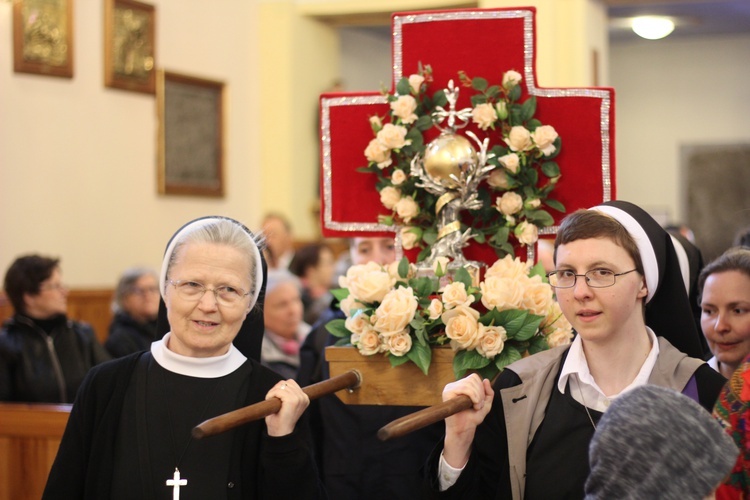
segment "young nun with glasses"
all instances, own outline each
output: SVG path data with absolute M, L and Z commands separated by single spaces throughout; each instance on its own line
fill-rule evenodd
M 446 419 L 446 436 L 427 464 L 427 496 L 454 498 L 511 498 L 518 499 L 583 498 L 585 482 L 589 472 L 588 447 L 599 420 L 612 401 L 631 388 L 650 383 L 684 393 L 710 412 L 725 380 L 700 359 L 704 354 L 670 236 L 645 211 L 628 202 L 612 201 L 592 209 L 575 211 L 563 220 L 555 240 L 555 270 L 548 274 L 561 309 L 578 334 L 572 344 L 532 355 L 508 366 L 493 383 L 474 374 L 444 387 L 443 400 L 464 394 L 471 398 L 475 406 Z
M 266 267 L 255 238 L 243 225 L 229 218 L 209 217 L 192 221 L 178 231 L 168 244 L 160 275 L 161 306 L 158 339 L 147 352 L 133 354 L 99 366 L 88 374 L 78 394 L 45 490 L 44 499 L 217 498 L 317 498 L 321 495 L 306 422 L 299 420 L 310 401 L 293 380 L 285 380 L 258 362 L 263 332 L 263 318 L 254 309 L 263 307 Z M 197 440 L 190 435 L 193 427 L 210 418 L 273 397 L 281 400 L 280 412 L 227 432 Z

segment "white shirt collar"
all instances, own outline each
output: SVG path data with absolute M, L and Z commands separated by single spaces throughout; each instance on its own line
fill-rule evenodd
M 592 409 L 602 412 L 606 410 L 613 399 L 627 391 L 638 386 L 647 384 L 648 380 L 657 360 L 659 352 L 658 341 L 655 334 L 650 328 L 645 327 L 651 340 L 651 349 L 634 380 L 618 394 L 607 397 L 596 383 L 589 369 L 585 356 L 580 336 L 576 336 L 569 350 L 561 371 L 557 386 L 559 391 L 564 394 L 566 386 L 570 381 L 571 396 L 578 402 Z
M 169 371 L 182 375 L 200 378 L 217 378 L 230 374 L 240 367 L 247 359 L 232 343 L 229 350 L 226 354 L 219 356 L 204 358 L 191 357 L 178 354 L 172 351 L 167 347 L 172 333 L 168 332 L 162 339 L 151 344 L 151 353 L 159 365 Z

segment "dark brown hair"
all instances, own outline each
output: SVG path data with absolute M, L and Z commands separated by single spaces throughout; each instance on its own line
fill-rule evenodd
M 55 269 L 59 267 L 59 259 L 45 257 L 38 255 L 26 255 L 16 259 L 7 270 L 4 280 L 4 290 L 16 313 L 25 313 L 24 298 L 24 294 L 35 295 L 40 292 L 40 285 L 50 277 Z

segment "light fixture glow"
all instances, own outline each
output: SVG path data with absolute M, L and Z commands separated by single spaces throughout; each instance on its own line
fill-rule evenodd
M 645 39 L 654 40 L 663 38 L 669 35 L 673 31 L 675 26 L 673 21 L 669 18 L 656 16 L 640 16 L 632 19 L 632 29 L 636 34 Z

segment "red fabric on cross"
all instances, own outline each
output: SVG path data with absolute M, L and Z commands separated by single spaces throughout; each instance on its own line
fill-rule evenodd
M 428 14 L 424 12 L 410 12 L 394 14 L 393 25 L 400 21 L 403 75 L 416 74 L 419 63 L 432 65 L 434 81 L 429 85 L 429 93 L 445 87 L 452 78 L 458 86 L 458 71 L 464 71 L 470 77 L 482 76 L 491 84 L 500 84 L 504 71 L 515 70 L 525 76 L 522 82 L 522 101 L 528 98 L 529 85 L 524 70 L 524 17 L 472 19 L 472 13 L 486 12 L 521 11 L 535 15 L 535 8 L 518 9 L 460 10 L 464 19 L 438 20 L 427 22 L 407 22 L 408 16 Z M 610 97 L 608 141 L 610 197 L 606 199 L 602 169 L 603 153 L 601 113 L 602 99 L 588 95 L 556 97 L 537 95 L 537 111 L 534 117 L 557 130 L 562 142 L 561 150 L 555 161 L 560 165 L 562 176 L 551 196 L 564 204 L 568 213 L 580 208 L 586 208 L 615 197 L 614 138 L 614 90 L 597 88 L 592 90 L 607 92 Z M 349 104 L 342 106 L 330 106 L 331 196 L 331 220 L 344 223 L 376 223 L 378 214 L 391 215 L 380 202 L 373 175 L 357 172 L 358 167 L 366 166 L 365 149 L 374 136 L 369 123 L 370 115 L 386 117 L 388 104 Z M 473 246 L 465 251 L 467 258 L 490 262 L 494 261 L 494 252 L 486 247 Z M 336 237 L 376 234 L 339 231 L 327 227 L 323 210 L 323 236 Z M 321 103 L 339 97 L 372 96 L 378 93 L 340 93 L 321 95 Z M 457 108 L 469 107 L 471 90 L 462 88 Z M 557 224 L 566 215 L 550 210 Z M 473 127 L 468 127 L 481 139 L 487 134 Z M 531 67 L 535 83 L 534 57 L 531 53 Z M 426 136 L 426 142 L 439 133 L 435 130 Z M 459 11 L 434 11 L 429 14 L 454 13 Z M 535 85 L 535 92 L 551 90 Z M 399 48 L 394 46 L 394 62 Z M 581 93 L 586 94 L 586 89 L 575 89 Z M 321 191 L 321 196 L 325 203 L 325 193 Z M 490 143 L 499 143 L 495 137 Z

